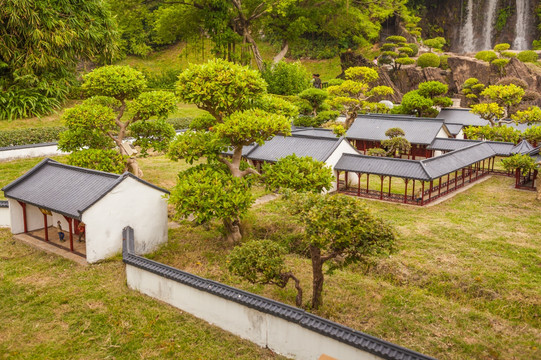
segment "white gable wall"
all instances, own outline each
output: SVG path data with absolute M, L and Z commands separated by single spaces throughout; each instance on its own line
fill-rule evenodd
M 445 131 L 443 126 L 442 126 L 439 131 L 437 135 L 435 136 L 437 137 L 444 138 L 448 138 L 450 137 L 448 133 Z
M 0 207 L 0 228 L 3 227 L 10 227 L 11 220 L 10 219 L 10 212 L 9 207 Z
M 141 254 L 147 253 L 156 249 L 158 245 L 167 241 L 167 200 L 163 197 L 164 193 L 129 177 L 124 180 L 105 196 L 83 213 L 82 220 L 86 225 L 86 237 L 87 261 L 91 263 L 101 260 L 119 253 L 122 248 L 122 229 L 127 226 L 133 227 L 137 240 L 135 252 Z
M 345 154 L 359 154 L 359 152 L 350 144 L 348 140 L 344 138 L 339 145 L 335 150 L 329 157 L 325 162 L 333 171 L 333 175 L 335 176 L 334 168 L 344 153 Z M 331 185 L 332 186 L 330 191 L 337 191 L 337 182 L 333 181 Z
M 456 136 L 456 139 L 464 139 L 464 133 L 462 128 Z

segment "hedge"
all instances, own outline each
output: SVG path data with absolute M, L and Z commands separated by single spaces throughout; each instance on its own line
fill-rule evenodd
M 57 142 L 59 138 L 60 133 L 67 130 L 67 128 L 60 126 L 52 127 L 31 128 L 0 131 L 0 147 L 5 147 L 44 143 Z M 171 124 L 176 130 L 188 128 L 188 126 L 193 119 L 189 117 L 177 118 L 168 119 L 167 122 Z
M 430 67 L 439 67 L 440 65 L 440 57 L 437 55 L 433 53 L 425 53 L 418 57 L 417 61 L 417 65 L 423 68 Z

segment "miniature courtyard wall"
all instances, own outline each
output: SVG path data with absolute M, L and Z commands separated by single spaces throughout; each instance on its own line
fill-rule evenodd
M 122 249 L 122 229 L 127 226 L 132 227 L 140 235 L 140 239 L 135 250 L 140 254 L 154 251 L 159 245 L 167 241 L 168 232 L 167 215 L 167 203 L 163 192 L 140 182 L 128 176 L 109 193 L 82 214 L 82 220 L 86 225 L 86 254 L 88 263 L 92 263 L 119 253 Z
M 7 147 L 0 148 L 0 161 L 10 160 L 24 158 L 43 157 L 61 155 L 67 154 L 59 150 L 58 151 L 57 143 L 44 143 L 42 144 L 34 144 L 17 146 Z
M 11 232 L 14 234 L 19 234 L 24 232 L 24 228 L 23 209 L 19 202 L 12 199 L 8 199 L 11 219 Z M 39 209 L 39 208 L 31 204 L 27 204 L 26 207 L 27 227 L 27 231 L 32 231 L 42 229 L 44 225 L 43 219 L 43 215 Z M 48 224 L 52 224 L 52 217 L 47 215 L 47 220 Z
M 7 201 L 0 201 L 0 227 L 10 227 L 11 221 L 10 222 L 9 202 Z
M 426 360 L 432 358 L 354 330 L 314 315 L 297 308 L 187 273 L 160 263 L 135 255 L 134 234 L 133 229 L 126 228 L 123 232 L 124 242 L 123 259 L 126 264 L 127 285 L 131 288 L 176 307 L 223 329 L 282 355 L 298 359 L 317 359 L 323 354 L 342 360 L 373 360 L 377 359 Z M 141 238 L 137 232 L 137 243 Z
M 345 154 L 358 154 L 358 151 L 344 138 L 339 145 L 335 150 L 329 157 L 325 162 L 326 165 L 330 167 L 334 176 L 335 173 L 334 168 L 344 153 Z M 331 184 L 331 191 L 335 191 L 338 189 L 337 185 L 338 183 L 335 176 L 334 179 L 335 179 Z

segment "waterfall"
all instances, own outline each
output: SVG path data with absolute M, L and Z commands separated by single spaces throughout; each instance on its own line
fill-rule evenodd
M 515 37 L 512 48 L 515 50 L 524 50 L 528 49 L 528 44 L 526 38 L 527 29 L 528 21 L 528 14 L 529 4 L 528 0 L 516 0 L 517 16 L 516 24 L 515 29 Z
M 496 11 L 498 0 L 489 0 L 487 5 L 486 14 L 486 18 L 484 28 L 484 39 L 483 50 L 493 49 L 492 42 L 492 38 L 494 25 L 496 18 Z
M 469 52 L 474 52 L 476 49 L 474 41 L 473 13 L 473 0 L 468 0 L 467 7 L 466 22 L 462 28 L 461 35 L 462 51 L 466 53 Z

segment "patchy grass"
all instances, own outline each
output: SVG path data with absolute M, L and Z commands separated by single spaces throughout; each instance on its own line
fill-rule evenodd
M 512 189 L 513 179 L 496 176 L 436 206 L 421 208 L 371 201 L 366 204 L 374 211 L 395 225 L 400 234 L 396 253 L 368 268 L 355 265 L 326 277 L 323 306 L 316 314 L 368 333 L 441 359 L 481 358 L 486 359 L 531 359 L 540 357 L 541 321 L 541 245 L 538 240 L 541 229 L 541 205 L 534 201 L 534 193 Z M 213 222 L 207 229 L 186 224 L 170 231 L 170 242 L 151 257 L 156 259 L 196 274 L 232 285 L 294 305 L 295 292 L 291 283 L 286 289 L 250 284 L 230 275 L 227 269 L 227 255 L 233 245 L 222 242 L 220 222 Z M 298 225 L 289 217 L 284 201 L 278 200 L 252 210 L 245 226 L 249 239 L 273 239 L 296 251 L 288 256 L 287 264 L 301 281 L 305 295 L 304 304 L 308 306 L 311 289 L 311 266 L 298 242 L 301 235 Z
M 127 288 L 124 267 L 119 258 L 83 268 L 71 262 L 39 251 L 13 240 L 7 229 L 0 229 L 0 312 L 0 334 L 0 354 L 9 359 L 199 359 L 275 359 L 282 358 L 249 342 L 232 335 L 177 309 Z

